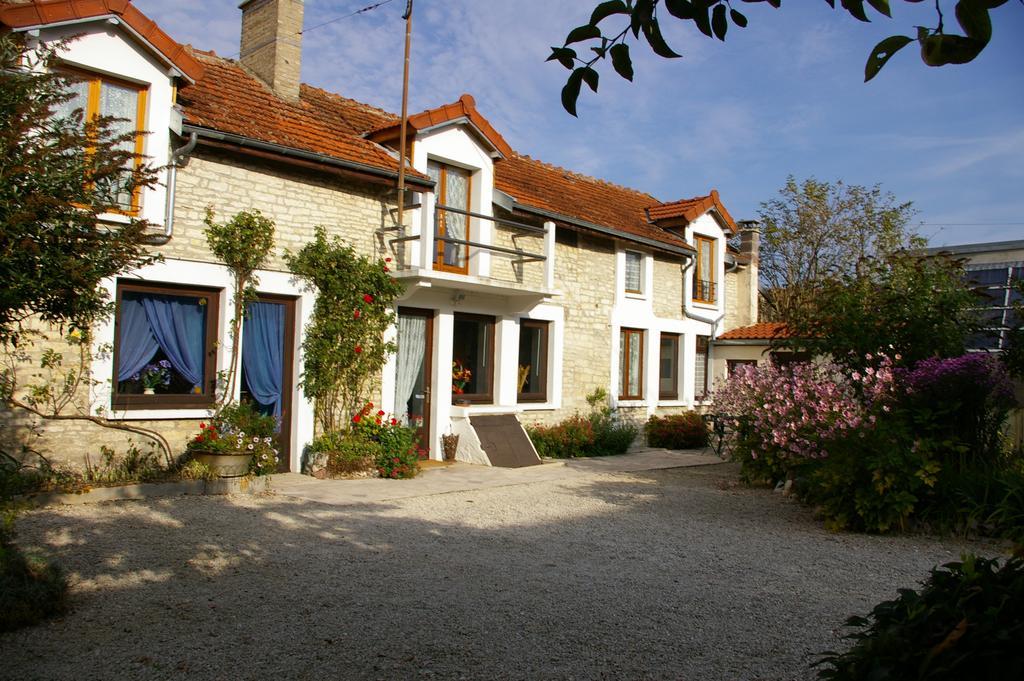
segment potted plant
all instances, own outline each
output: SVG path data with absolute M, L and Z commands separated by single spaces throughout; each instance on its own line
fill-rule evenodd
M 167 360 L 161 360 L 153 364 L 149 364 L 133 377 L 133 379 L 142 383 L 144 395 L 154 395 L 157 387 L 166 387 L 170 385 L 171 381 L 170 371 L 171 367 L 171 363 Z
M 188 443 L 187 452 L 191 458 L 207 465 L 220 477 L 237 477 L 249 474 L 263 475 L 275 472 L 278 464 L 278 453 L 275 431 L 277 421 L 271 416 L 260 415 L 249 403 L 236 403 L 223 408 L 217 416 L 208 423 L 201 423 L 199 433 Z
M 461 360 L 457 359 L 452 362 L 452 392 L 454 396 L 463 395 L 466 387 L 472 378 L 472 371 L 463 364 Z M 468 403 L 468 400 L 460 400 L 458 401 Z

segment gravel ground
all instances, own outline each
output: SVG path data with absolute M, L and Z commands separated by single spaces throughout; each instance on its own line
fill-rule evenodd
M 933 565 L 955 559 L 964 548 L 997 554 L 998 546 L 924 537 L 881 537 L 829 534 L 802 507 L 772 492 L 736 487 L 732 465 L 622 474 L 592 474 L 583 478 L 423 497 L 371 505 L 336 507 L 280 497 L 201 497 L 54 508 L 27 513 L 18 522 L 20 544 L 54 555 L 71 576 L 74 610 L 67 617 L 0 637 L 0 679 L 402 679 L 406 678 L 525 679 L 808 679 L 815 653 L 837 647 L 842 620 L 920 581 Z

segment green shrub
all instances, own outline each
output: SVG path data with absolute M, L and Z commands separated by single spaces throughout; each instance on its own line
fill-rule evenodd
M 706 423 L 701 415 L 695 412 L 687 412 L 682 414 L 677 414 L 660 417 L 652 415 L 645 425 L 645 432 L 648 446 L 672 449 L 694 449 L 707 447 L 709 440 L 709 432 Z
M 943 469 L 938 476 L 938 482 L 923 501 L 920 514 L 921 523 L 930 531 L 953 532 L 962 536 L 976 535 L 1004 537 L 1024 545 L 1024 467 L 1016 456 L 1013 461 L 1006 461 L 994 466 L 981 466 L 962 471 L 951 468 Z
M 526 430 L 539 455 L 548 458 L 569 458 L 620 455 L 626 452 L 636 437 L 638 430 L 632 424 L 616 422 L 610 409 L 594 410 L 589 416 L 574 415 L 553 426 L 528 426 Z
M 940 468 L 928 441 L 914 440 L 914 435 L 900 419 L 890 419 L 867 423 L 847 437 L 830 443 L 827 458 L 809 461 L 795 473 L 798 479 L 797 492 L 804 502 L 817 506 L 828 528 L 834 530 L 847 529 L 883 533 L 907 528 L 909 519 L 919 507 L 919 501 L 936 483 Z
M 119 458 L 113 449 L 104 445 L 100 447 L 101 455 L 99 464 L 94 464 L 86 453 L 84 480 L 90 484 L 111 485 L 140 482 L 150 482 L 168 479 L 172 474 L 164 464 L 162 454 L 153 449 L 143 452 L 134 444 L 129 444 L 124 456 Z
M 594 435 L 593 428 L 589 420 L 577 414 L 553 426 L 528 426 L 526 430 L 539 455 L 548 458 L 574 458 L 588 456 L 587 452 L 594 442 Z
M 370 472 L 376 469 L 375 463 L 382 450 L 379 443 L 359 436 L 351 432 L 330 432 L 317 437 L 308 447 L 307 456 L 319 457 L 328 477 L 341 477 Z
M 55 564 L 36 557 L 23 554 L 13 542 L 14 534 L 13 526 L 14 512 L 9 509 L 0 509 L 0 632 L 9 631 L 37 623 L 48 617 L 64 612 L 67 607 L 67 584 L 61 569 Z
M 851 617 L 846 625 L 860 629 L 846 636 L 855 642 L 850 650 L 841 654 L 828 652 L 816 664 L 819 678 L 831 681 L 892 680 L 949 681 L 1024 678 L 1024 564 L 1020 557 L 1009 559 L 1000 568 L 998 560 L 966 555 L 961 560 L 933 569 L 920 591 L 901 588 L 899 598 L 878 604 L 867 617 Z
M 374 463 L 381 477 L 396 479 L 415 477 L 419 471 L 419 459 L 426 457 L 426 451 L 419 447 L 416 440 L 416 431 L 410 427 L 402 425 L 396 418 L 387 416 L 383 410 L 374 411 L 374 404 L 368 402 L 351 420 L 351 432 L 355 437 L 374 444 L 377 450 L 374 456 Z

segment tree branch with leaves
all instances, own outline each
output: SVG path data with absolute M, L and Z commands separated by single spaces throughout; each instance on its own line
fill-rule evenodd
M 589 22 L 570 30 L 562 46 L 553 46 L 547 61 L 556 61 L 571 72 L 561 93 L 562 106 L 575 117 L 577 102 L 584 83 L 596 94 L 600 75 L 595 67 L 604 60 L 610 60 L 616 73 L 627 80 L 633 81 L 634 71 L 629 42 L 643 38 L 656 55 L 669 59 L 682 57 L 668 45 L 661 31 L 662 9 L 675 19 L 691 23 L 706 37 L 725 41 L 730 25 L 746 29 L 749 19 L 735 7 L 741 4 L 766 4 L 776 9 L 781 9 L 782 0 L 607 0 L 594 7 Z M 942 0 L 935 0 L 936 25 L 932 27 L 917 26 L 915 36 L 895 35 L 882 40 L 872 49 L 865 66 L 865 82 L 874 78 L 894 54 L 916 40 L 919 45 L 922 61 L 929 66 L 969 63 L 985 49 L 992 37 L 992 21 L 990 11 L 1006 4 L 1009 0 L 957 0 L 953 12 L 962 34 L 948 32 Z M 870 22 L 868 6 L 881 16 L 891 18 L 891 0 L 839 0 L 839 8 L 861 22 Z M 824 0 L 831 8 L 836 9 L 836 0 Z M 919 3 L 925 0 L 901 0 L 906 3 Z M 610 29 L 600 26 L 606 22 L 614 25 Z

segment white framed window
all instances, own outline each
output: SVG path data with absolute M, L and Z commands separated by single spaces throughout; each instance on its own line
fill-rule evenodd
M 643 293 L 644 266 L 644 254 L 632 251 L 625 251 L 624 258 L 624 289 L 626 293 L 635 294 L 639 295 Z

